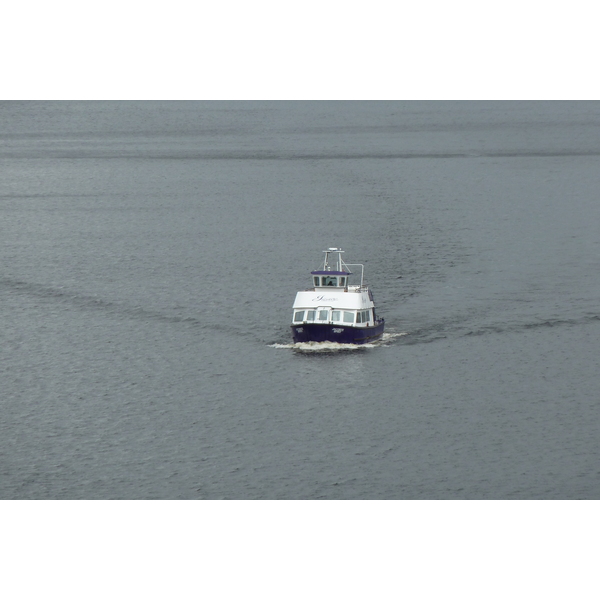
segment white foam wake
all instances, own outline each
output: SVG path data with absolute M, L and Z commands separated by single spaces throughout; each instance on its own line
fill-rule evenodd
M 327 341 L 323 342 L 304 342 L 285 344 L 280 344 L 276 343 L 268 346 L 280 349 L 290 349 L 305 352 L 336 352 L 357 350 L 373 348 L 384 346 L 390 341 L 395 338 L 407 335 L 407 333 L 384 333 L 381 339 L 376 342 L 363 344 L 340 343 Z
M 392 333 L 386 333 L 384 332 L 382 336 L 381 341 L 384 343 L 388 341 L 390 341 L 396 338 L 408 335 L 408 332 Z
M 359 349 L 376 347 L 376 344 L 354 344 L 323 341 L 325 342 L 303 342 L 287 344 L 272 344 L 270 347 L 296 350 L 304 352 L 333 352 L 357 350 Z

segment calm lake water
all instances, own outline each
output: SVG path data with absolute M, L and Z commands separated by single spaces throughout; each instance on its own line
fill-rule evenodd
M 0 499 L 600 499 L 600 102 L 5 102 L 0 104 L 0 377 Z M 309 286 L 309 272 L 321 265 L 323 249 L 342 246 L 347 262 L 362 263 L 387 331 L 384 341 L 365 348 L 298 348 L 291 345 L 291 307 L 296 291 Z

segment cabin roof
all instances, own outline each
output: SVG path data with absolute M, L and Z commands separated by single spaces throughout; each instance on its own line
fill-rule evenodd
M 312 271 L 311 274 L 314 275 L 331 275 L 346 276 L 351 274 L 350 272 L 342 271 L 330 271 L 319 270 L 315 271 Z

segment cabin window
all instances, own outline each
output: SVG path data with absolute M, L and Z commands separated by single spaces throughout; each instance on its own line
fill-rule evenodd
M 327 320 L 328 316 L 328 310 L 321 310 L 319 311 L 318 320 L 323 321 Z
M 337 277 L 326 276 L 322 276 L 322 286 L 336 286 L 337 288 Z
M 340 277 L 340 284 L 339 282 L 340 287 L 344 287 L 346 284 L 346 278 L 344 277 Z
M 357 316 L 356 322 L 359 323 L 367 323 L 369 320 L 369 310 L 365 310 L 361 311 L 358 311 Z
M 297 311 L 296 313 L 295 311 L 294 320 L 296 322 L 301 322 L 305 319 L 304 318 L 305 311 Z
M 341 319 L 341 311 L 337 310 L 333 310 L 335 311 L 332 311 L 332 321 L 334 321 L 339 322 Z
M 315 310 L 309 310 L 311 311 L 307 311 L 307 320 L 310 321 L 314 321 L 316 312 Z
M 312 279 L 314 280 L 314 284 L 317 288 L 319 286 L 319 282 L 320 280 L 318 276 L 316 276 Z
M 347 323 L 353 323 L 354 321 L 354 313 L 346 311 L 344 311 L 343 317 L 343 321 Z

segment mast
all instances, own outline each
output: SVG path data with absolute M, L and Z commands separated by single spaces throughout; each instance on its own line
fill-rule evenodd
M 340 272 L 344 270 L 342 267 L 346 265 L 342 262 L 341 254 L 345 252 L 339 248 L 329 248 L 328 250 L 322 251 L 326 254 L 325 258 L 323 270 L 328 271 L 332 270 L 329 264 L 329 255 L 337 252 L 337 264 L 335 270 Z
M 361 267 L 361 272 L 360 287 L 362 288 L 364 285 L 364 265 L 359 263 L 353 264 L 348 264 L 343 261 L 341 255 L 344 251 L 339 248 L 330 248 L 327 250 L 323 251 L 325 254 L 325 258 L 323 267 L 323 271 L 331 271 L 332 269 L 329 263 L 329 255 L 336 253 L 337 255 L 337 264 L 334 270 L 341 272 L 346 272 L 350 275 L 351 273 L 349 267 Z

